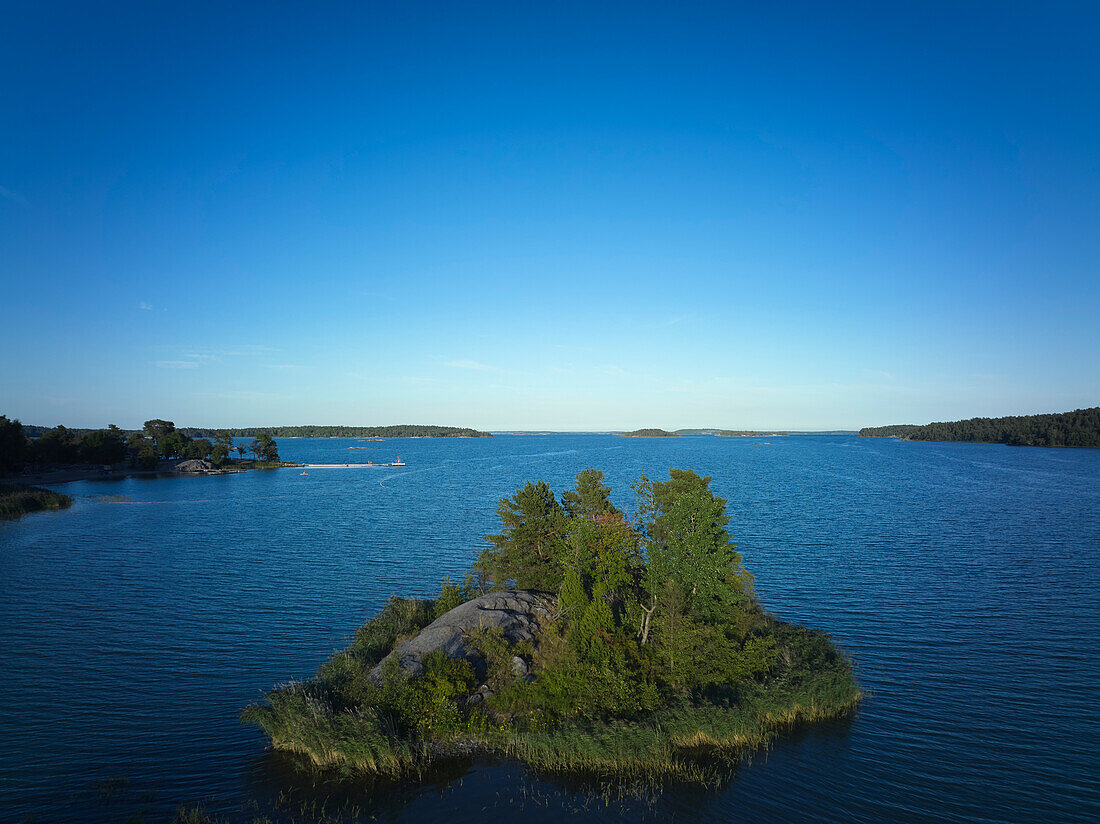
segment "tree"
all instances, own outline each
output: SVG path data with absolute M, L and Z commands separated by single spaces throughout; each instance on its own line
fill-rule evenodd
M 159 463 L 159 456 L 151 444 L 146 442 L 137 449 L 130 460 L 135 467 L 148 470 L 156 469 Z
M 270 462 L 275 462 L 280 460 L 277 452 L 277 445 L 269 433 L 261 432 L 250 444 L 249 449 L 255 454 L 257 461 Z
M 709 488 L 710 478 L 702 478 L 692 471 L 670 469 L 670 481 L 654 482 L 643 476 L 634 487 L 639 496 L 639 520 L 645 522 L 647 570 L 644 586 L 650 602 L 644 607 L 639 634 L 643 643 L 647 642 L 654 615 L 659 614 L 662 598 L 684 603 L 681 610 L 693 619 L 703 623 L 728 622 L 736 609 L 745 607 L 752 599 L 752 577 L 744 568 L 726 527 L 730 520 L 725 514 L 726 501 L 714 495 Z M 665 614 L 671 618 L 671 612 L 666 607 Z
M 561 585 L 563 573 L 561 560 L 564 547 L 567 522 L 566 513 L 545 482 L 529 483 L 517 491 L 513 498 L 502 498 L 497 511 L 502 523 L 502 533 L 485 537 L 493 546 L 483 550 L 475 566 L 489 577 L 499 589 L 513 582 L 517 588 L 557 593 Z
M 210 457 L 213 446 L 208 439 L 202 438 L 190 441 L 186 446 L 184 450 L 184 456 L 189 459 L 193 459 L 204 460 Z
M 125 459 L 127 448 L 124 433 L 116 426 L 112 424 L 105 430 L 96 430 L 85 434 L 80 443 L 80 452 L 82 460 L 88 463 L 101 464 L 112 464 L 117 463 Z
M 162 441 L 167 435 L 175 430 L 175 426 L 173 422 L 160 419 L 154 419 L 144 422 L 143 429 L 146 436 L 152 440 L 155 448 L 160 449 Z
M 39 463 L 56 464 L 77 463 L 79 459 L 79 445 L 73 433 L 63 426 L 59 425 L 55 428 L 44 433 L 30 444 L 30 453 L 34 460 Z
M 24 460 L 27 452 L 27 439 L 23 431 L 22 423 L 18 420 L 9 420 L 6 416 L 0 415 L 0 473 L 9 471 L 18 463 Z
M 577 475 L 575 489 L 564 492 L 562 496 L 562 504 L 569 517 L 592 517 L 617 513 L 619 512 L 610 499 L 611 488 L 603 484 L 604 477 L 603 472 L 590 467 Z
M 188 449 L 191 439 L 181 432 L 173 429 L 162 436 L 158 443 L 160 454 L 166 459 L 187 456 Z

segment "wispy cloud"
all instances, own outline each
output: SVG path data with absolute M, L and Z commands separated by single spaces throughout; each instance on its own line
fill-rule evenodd
M 199 362 L 191 360 L 160 360 L 155 362 L 156 368 L 169 369 L 189 369 L 199 367 Z
M 259 364 L 262 368 L 286 370 L 303 369 L 308 368 L 303 365 L 297 364 Z
M 617 365 L 612 364 L 610 365 L 606 365 L 598 368 L 598 373 L 608 377 L 627 377 L 630 373 Z
M 140 301 L 138 305 L 138 309 L 145 311 L 150 311 L 154 309 L 153 305 L 144 301 Z
M 479 371 L 497 371 L 498 368 L 471 360 L 456 360 L 445 362 L 446 366 L 454 368 Z
M 204 392 L 196 393 L 195 397 L 210 397 L 235 400 L 258 400 L 262 401 L 277 400 L 289 400 L 293 397 L 284 394 L 260 392 L 245 390 L 225 392 L 218 393 Z
M 6 188 L 7 187 L 0 186 L 0 197 L 21 206 L 28 206 L 29 204 L 26 198 L 18 193 Z

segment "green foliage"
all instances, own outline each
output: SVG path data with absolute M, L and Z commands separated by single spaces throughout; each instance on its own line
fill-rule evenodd
M 562 580 L 561 558 L 568 518 L 546 482 L 528 483 L 512 498 L 502 498 L 498 510 L 503 529 L 500 534 L 485 536 L 493 546 L 484 550 L 475 565 L 481 571 L 499 588 L 512 584 L 520 589 L 547 592 L 557 592 Z
M 455 584 L 447 575 L 442 579 L 440 594 L 432 601 L 432 610 L 433 620 L 480 594 L 472 575 L 468 575 L 462 585 Z
M 319 765 L 340 765 L 378 774 L 398 775 L 421 770 L 434 758 L 455 754 L 485 753 L 518 757 L 541 769 L 615 777 L 710 781 L 718 765 L 728 765 L 788 725 L 848 713 L 861 697 L 847 660 L 824 634 L 781 623 L 763 613 L 752 596 L 752 580 L 730 540 L 724 500 L 712 494 L 709 478 L 674 469 L 666 482 L 639 479 L 639 519 L 633 524 L 612 506 L 601 473 L 586 469 L 560 506 L 545 483 L 529 483 L 498 508 L 502 529 L 477 561 L 480 569 L 496 587 L 512 583 L 557 594 L 558 611 L 532 642 L 510 643 L 499 628 L 480 629 L 467 636 L 468 660 L 452 660 L 440 650 L 424 658 L 419 676 L 405 676 L 392 656 L 371 678 L 371 672 L 397 643 L 479 592 L 469 577 L 461 587 L 445 578 L 434 601 L 393 599 L 357 633 L 349 649 L 327 660 L 312 681 L 276 689 L 263 704 L 247 708 L 241 717 L 264 728 L 277 748 L 304 753 Z M 483 686 L 474 678 L 484 668 Z
M 151 439 L 158 448 L 161 446 L 162 442 L 167 436 L 175 431 L 175 426 L 173 422 L 160 419 L 152 419 L 145 422 L 143 426 L 143 432 L 147 438 Z
M 137 468 L 148 470 L 156 469 L 159 463 L 159 457 L 152 445 L 142 445 L 133 453 L 132 462 L 133 466 Z
M 250 443 L 249 450 L 256 456 L 256 460 L 262 462 L 278 462 L 280 459 L 277 450 L 277 444 L 269 433 L 265 432 L 260 432 L 258 436 Z
M 21 422 L 17 420 L 9 420 L 6 416 L 0 415 L 0 474 L 8 472 L 24 460 L 27 449 L 27 441 Z
M 645 428 L 623 433 L 621 434 L 626 437 L 678 437 L 678 433 L 672 432 L 657 428 Z
M 687 612 L 693 617 L 705 622 L 728 621 L 734 612 L 745 607 L 751 597 L 751 577 L 744 568 L 726 529 L 730 519 L 725 515 L 725 500 L 717 497 L 709 490 L 710 478 L 702 478 L 692 471 L 670 469 L 670 481 L 662 482 L 651 481 L 643 475 L 634 487 L 639 497 L 639 519 L 645 518 L 647 572 L 645 587 L 651 600 L 670 596 L 666 583 L 676 581 Z
M 125 433 L 115 425 L 111 425 L 105 430 L 95 430 L 84 435 L 79 441 L 79 453 L 82 463 L 110 465 L 121 462 L 126 459 L 127 449 Z
M 570 522 L 562 562 L 568 570 L 576 570 L 587 592 L 591 593 L 594 585 L 598 582 L 603 585 L 605 593 L 616 603 L 627 604 L 636 600 L 640 581 L 644 576 L 644 562 L 640 548 L 640 537 L 632 525 L 624 519 L 620 512 L 608 515 L 575 518 Z
M 603 516 L 617 514 L 619 510 L 613 505 L 610 499 L 611 487 L 603 485 L 604 477 L 603 472 L 590 467 L 577 475 L 575 489 L 563 492 L 561 503 L 570 518 Z
M 188 428 L 183 431 L 193 437 L 213 437 L 222 432 L 232 437 L 253 438 L 265 433 L 276 438 L 326 438 L 330 437 L 349 438 L 428 438 L 451 437 L 490 437 L 489 433 L 483 432 L 468 428 L 419 425 L 365 426 L 327 426 L 306 425 L 298 426 L 257 427 L 216 430 L 197 428 Z
M 2 483 L 0 487 L 0 519 L 14 519 L 31 512 L 46 510 L 57 510 L 70 507 L 72 503 L 71 497 L 50 490 L 29 485 Z
M 529 649 L 517 649 L 509 644 L 498 627 L 484 627 L 471 634 L 468 639 L 469 645 L 480 655 L 485 667 L 485 682 L 493 691 L 503 689 L 513 680 L 511 664 L 513 656 L 523 652 L 530 653 Z
M 950 422 L 936 422 L 921 426 L 903 425 L 864 428 L 859 431 L 860 437 L 895 437 L 907 440 L 999 443 L 1008 445 L 1058 447 L 1100 448 L 1100 406 L 1065 413 L 995 418 L 979 418 Z
M 473 672 L 469 663 L 463 660 L 452 660 L 441 651 L 436 651 L 423 658 L 423 673 L 413 679 L 402 674 L 393 665 L 384 670 L 381 683 L 372 696 L 371 704 L 374 712 L 387 724 L 408 735 L 423 738 L 436 734 L 452 733 L 458 729 L 461 721 L 457 702 L 469 693 L 474 684 Z
M 559 596 L 559 611 L 568 620 L 574 620 L 584 615 L 590 603 L 590 599 L 584 587 L 578 568 L 573 566 L 565 572 Z
M 368 666 L 372 667 L 391 651 L 395 643 L 399 638 L 415 633 L 429 624 L 435 618 L 430 602 L 416 599 L 403 599 L 395 596 L 390 598 L 379 615 L 362 626 L 355 634 L 350 651 L 363 659 Z

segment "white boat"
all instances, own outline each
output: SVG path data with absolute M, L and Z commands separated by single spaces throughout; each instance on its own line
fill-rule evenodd
M 398 467 L 402 467 L 406 466 L 405 461 L 404 463 L 401 459 L 399 455 L 396 460 L 389 465 L 391 466 Z

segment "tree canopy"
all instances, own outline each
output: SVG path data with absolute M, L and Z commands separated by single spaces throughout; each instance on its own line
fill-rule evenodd
M 708 678 L 722 680 L 736 669 L 745 640 L 741 620 L 755 609 L 752 580 L 730 538 L 725 501 L 710 490 L 711 479 L 689 470 L 671 469 L 668 481 L 653 481 L 644 476 L 633 485 L 638 498 L 636 521 L 629 521 L 613 503 L 601 472 L 589 468 L 578 474 L 574 488 L 563 493 L 559 504 L 546 482 L 529 483 L 499 504 L 502 532 L 486 538 L 492 546 L 483 551 L 476 566 L 489 587 L 514 587 L 557 594 L 563 613 L 571 618 L 568 640 L 580 650 L 618 638 L 641 647 L 652 647 L 670 682 L 686 687 Z M 703 655 L 711 667 L 692 674 L 690 662 Z
M 0 473 L 11 472 L 21 465 L 112 465 L 128 460 L 134 467 L 154 470 L 162 460 L 194 459 L 211 460 L 217 467 L 229 464 L 231 450 L 238 449 L 242 457 L 246 448 L 234 446 L 233 437 L 226 429 L 213 432 L 213 439 L 192 436 L 187 430 L 177 429 L 173 421 L 161 419 L 146 420 L 142 430 L 123 430 L 112 424 L 105 429 L 71 429 L 61 426 L 50 428 L 23 425 L 18 421 L 0 415 Z M 258 462 L 279 462 L 277 444 L 269 433 L 262 432 L 253 443 Z
M 859 431 L 860 437 L 894 437 L 906 440 L 996 443 L 1021 446 L 1100 448 L 1100 406 L 1063 413 L 993 418 L 978 418 L 949 422 L 935 422 L 925 425 L 900 425 L 864 428 Z

